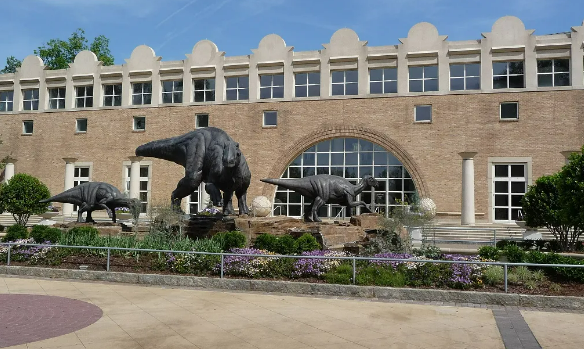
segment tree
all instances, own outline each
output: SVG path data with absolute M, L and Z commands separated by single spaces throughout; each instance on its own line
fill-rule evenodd
M 555 174 L 538 178 L 534 185 L 530 186 L 522 201 L 522 209 L 526 225 L 532 227 L 546 227 L 559 242 L 562 250 L 569 251 L 574 249 L 584 229 L 584 155 L 573 154 L 570 158 L 570 162 L 563 167 L 561 171 Z
M 17 68 L 20 67 L 22 62 L 13 56 L 9 56 L 6 60 L 6 65 L 4 69 L 0 70 L 0 74 L 15 73 Z
M 36 214 L 40 214 L 47 211 L 48 203 L 41 203 L 38 201 L 50 198 L 50 193 L 46 185 L 36 178 L 27 174 L 15 174 L 6 184 L 2 185 L 0 193 L 0 207 L 11 213 L 17 224 L 25 227 L 31 215 Z

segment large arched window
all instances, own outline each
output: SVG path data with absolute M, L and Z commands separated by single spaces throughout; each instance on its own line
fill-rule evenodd
M 281 178 L 300 178 L 318 174 L 330 174 L 345 177 L 355 184 L 365 175 L 373 175 L 379 182 L 379 187 L 374 190 L 369 189 L 360 194 L 357 199 L 374 205 L 374 209 L 379 213 L 386 214 L 396 205 L 396 200 L 405 201 L 410 201 L 416 191 L 413 181 L 401 162 L 392 154 L 382 147 L 367 140 L 352 138 L 336 138 L 318 143 L 305 151 L 294 160 L 283 173 Z M 304 198 L 299 194 L 278 186 L 274 198 L 274 213 L 296 217 L 301 217 L 311 202 L 304 202 Z M 332 217 L 349 216 L 350 213 L 345 212 L 341 206 L 328 204 L 321 207 L 318 213 L 320 217 Z M 364 208 L 357 208 L 357 213 L 366 212 Z

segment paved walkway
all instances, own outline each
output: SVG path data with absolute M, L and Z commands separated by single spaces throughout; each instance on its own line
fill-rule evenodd
M 269 294 L 181 289 L 108 283 L 40 279 L 0 276 L 0 294 L 29 294 L 65 297 L 94 304 L 102 309 L 103 315 L 98 321 L 86 327 L 61 336 L 11 347 L 16 348 L 224 348 L 253 348 L 332 348 L 505 348 L 505 343 L 510 348 L 542 347 L 547 348 L 584 348 L 584 340 L 579 331 L 584 319 L 584 314 L 532 311 L 515 309 L 495 307 L 500 314 L 496 317 L 493 310 L 482 307 L 474 307 L 400 303 L 358 299 L 341 299 Z M 505 340 L 501 335 L 527 339 L 527 342 Z M 537 340 L 528 337 L 532 330 Z M 529 326 L 520 325 L 526 321 Z

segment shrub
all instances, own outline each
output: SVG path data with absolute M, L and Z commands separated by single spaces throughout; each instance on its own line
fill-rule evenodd
M 519 247 L 515 245 L 509 245 L 505 248 L 504 252 L 507 257 L 508 261 L 512 263 L 521 263 L 524 261 L 526 253 Z
M 10 212 L 17 223 L 25 227 L 31 215 L 44 213 L 48 207 L 48 203 L 40 203 L 39 201 L 50 198 L 50 193 L 46 185 L 36 178 L 27 174 L 19 173 L 10 179 L 7 184 L 2 185 L 0 195 L 0 206 L 6 211 Z
M 217 242 L 220 244 L 222 251 L 226 251 L 230 250 L 234 248 L 244 248 L 246 244 L 246 239 L 245 235 L 238 231 L 230 231 L 226 232 L 222 232 L 217 234 L 212 237 L 212 240 Z
M 429 259 L 439 259 L 442 254 L 442 253 L 441 249 L 437 246 L 428 244 L 424 244 L 419 248 L 421 249 L 415 249 L 414 248 L 413 253 L 418 256 L 423 256 L 428 258 Z
M 306 233 L 297 239 L 297 243 L 298 247 L 297 249 L 297 253 L 300 254 L 304 252 L 317 250 L 321 249 L 321 245 L 318 242 L 315 237 L 308 233 Z
M 35 225 L 32 229 L 30 235 L 37 243 L 42 243 L 47 242 L 55 243 L 60 241 L 62 233 L 60 229 L 56 228 L 52 228 L 44 225 Z
M 277 238 L 276 236 L 269 234 L 261 234 L 255 239 L 253 247 L 257 249 L 271 251 L 275 251 Z
M 67 234 L 74 236 L 87 236 L 92 239 L 97 237 L 98 235 L 99 237 L 99 230 L 93 227 L 74 227 L 67 232 Z
M 270 268 L 271 262 L 278 259 L 278 257 L 233 256 L 226 256 L 224 259 L 224 274 L 229 275 L 256 277 L 263 276 L 270 273 Z M 269 254 L 268 251 L 251 248 L 240 249 L 236 248 L 229 252 L 240 254 Z M 221 265 L 217 264 L 214 270 L 216 272 L 220 272 Z
M 298 249 L 298 245 L 295 239 L 290 235 L 284 235 L 277 238 L 275 246 L 275 251 L 272 251 L 283 255 L 295 255 Z
M 323 259 L 307 258 L 297 259 L 294 265 L 294 270 L 293 277 L 323 277 L 325 273 L 338 266 L 341 264 L 342 260 L 336 259 Z M 301 253 L 304 256 L 325 256 L 334 257 L 346 256 L 346 254 L 342 252 L 317 250 L 315 251 Z
M 490 265 L 485 268 L 482 273 L 482 277 L 485 284 L 493 286 L 504 283 L 504 270 L 502 266 L 492 265 Z
M 327 283 L 336 284 L 352 284 L 352 266 L 348 264 L 342 264 L 334 269 L 324 274 L 324 278 Z
M 500 250 L 504 250 L 507 246 L 511 245 L 515 245 L 518 244 L 514 241 L 510 240 L 500 240 L 496 242 L 496 247 Z
M 510 271 L 512 272 L 511 273 L 518 275 L 517 276 L 518 281 L 524 283 L 527 281 L 532 279 L 532 274 L 528 268 L 524 266 L 519 266 Z
M 498 261 L 500 256 L 499 254 L 499 250 L 497 247 L 489 246 L 483 246 L 479 248 L 478 252 L 480 257 L 486 259 Z
M 393 269 L 385 267 L 371 265 L 358 271 L 356 278 L 357 284 L 362 285 L 374 285 L 378 286 L 399 287 L 404 287 L 407 281 L 406 277 L 402 272 L 398 271 L 394 271 Z
M 3 239 L 3 242 L 9 242 L 27 238 L 28 236 L 28 231 L 26 227 L 19 224 L 16 224 L 11 226 L 7 228 L 6 234 Z
M 0 232 L 3 232 L 5 228 L 4 225 L 0 224 Z M 1 210 L 0 212 L 1 214 Z

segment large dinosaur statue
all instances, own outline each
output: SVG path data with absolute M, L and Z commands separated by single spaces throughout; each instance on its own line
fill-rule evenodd
M 313 200 L 308 210 L 305 210 L 304 216 L 304 220 L 308 222 L 312 221 L 317 222 L 322 222 L 318 215 L 318 209 L 325 204 L 339 204 L 346 207 L 349 214 L 352 207 L 363 206 L 370 210 L 369 205 L 362 201 L 355 201 L 356 196 L 369 186 L 377 187 L 378 183 L 376 179 L 369 175 L 365 175 L 360 182 L 356 185 L 351 184 L 347 179 L 338 176 L 321 174 L 297 179 L 261 179 L 262 182 L 273 184 L 291 190 L 300 194 L 306 198 Z
M 105 209 L 115 224 L 116 221 L 115 207 L 130 207 L 132 201 L 126 197 L 115 187 L 107 183 L 101 182 L 87 182 L 76 186 L 50 198 L 40 201 L 41 203 L 52 202 L 56 202 L 73 204 L 79 206 L 78 211 L 78 217 L 77 222 L 82 222 L 82 214 L 87 211 L 86 222 L 94 222 L 91 215 L 92 211 Z
M 189 195 L 197 189 L 201 182 L 210 183 L 215 187 L 213 196 L 217 197 L 217 189 L 223 191 L 223 214 L 233 214 L 232 199 L 234 191 L 238 200 L 239 214 L 247 214 L 246 193 L 250 183 L 251 175 L 245 158 L 239 148 L 239 144 L 232 139 L 223 130 L 213 127 L 205 127 L 180 136 L 149 142 L 138 147 L 135 152 L 137 156 L 147 156 L 175 162 L 185 168 L 185 176 L 180 180 L 171 196 L 172 206 L 179 211 L 181 199 Z

